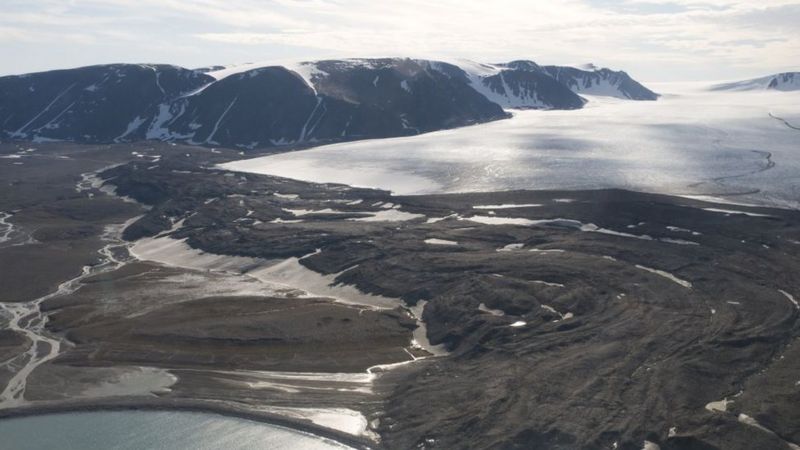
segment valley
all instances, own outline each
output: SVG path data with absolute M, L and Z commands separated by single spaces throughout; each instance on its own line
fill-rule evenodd
M 40 1 L 7 0 L 0 22 L 0 450 L 800 450 L 800 8 L 800 0 L 612 0 L 500 1 L 236 0 Z
M 4 190 L 3 207 L 12 231 L 0 250 L 18 257 L 45 255 L 53 267 L 5 272 L 3 286 L 19 285 L 2 303 L 7 329 L 2 336 L 4 397 L 0 414 L 7 417 L 46 412 L 136 408 L 215 412 L 287 426 L 356 447 L 407 448 L 450 448 L 466 436 L 478 447 L 540 445 L 549 448 L 640 448 L 646 440 L 667 449 L 706 445 L 710 448 L 791 448 L 799 440 L 794 399 L 796 395 L 797 279 L 791 270 L 800 255 L 800 218 L 797 211 L 727 204 L 614 189 L 484 192 L 406 196 L 379 190 L 220 170 L 219 165 L 242 157 L 236 151 L 154 143 L 93 146 L 56 144 L 5 145 L 2 153 L 30 155 L 0 160 L 14 190 Z M 728 398 L 725 407 L 706 407 Z

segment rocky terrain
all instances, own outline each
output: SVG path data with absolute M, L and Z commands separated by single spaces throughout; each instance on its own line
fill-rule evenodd
M 102 171 L 86 191 L 64 190 L 48 212 L 68 215 L 70 203 L 105 212 L 99 222 L 120 223 L 104 203 L 135 209 L 113 253 L 120 262 L 81 280 L 76 289 L 43 301 L 47 337 L 61 339 L 61 352 L 32 372 L 21 409 L 117 403 L 199 407 L 292 416 L 297 406 L 345 408 L 363 415 L 365 428 L 351 432 L 356 445 L 387 448 L 495 448 L 610 449 L 710 449 L 797 448 L 800 437 L 798 402 L 798 278 L 792 269 L 800 257 L 800 213 L 624 191 L 524 191 L 424 196 L 394 196 L 382 191 L 220 171 L 215 165 L 239 156 L 235 152 L 170 146 L 118 145 L 115 156 L 128 162 Z M 11 220 L 21 233 L 36 227 L 35 216 L 18 202 Z M 24 332 L 0 334 L 4 355 L 26 348 Z M 125 203 L 98 190 L 104 185 L 142 204 Z M 333 374 L 339 378 L 299 376 L 290 374 Z M 46 242 L 17 246 L 27 252 Z M 396 361 L 394 368 L 375 368 Z
M 303 147 L 333 142 L 412 135 L 484 122 L 510 117 L 504 108 L 579 109 L 586 103 L 577 93 L 607 95 L 636 100 L 653 100 L 657 96 L 623 73 L 606 69 L 591 71 L 550 66 L 544 68 L 531 61 L 516 61 L 505 64 L 481 64 L 468 61 L 449 62 L 400 58 L 332 60 L 286 64 L 249 64 L 193 70 L 167 65 L 135 64 L 103 65 L 14 76 L 0 77 L 0 137 L 34 142 L 65 141 L 96 144 L 154 140 L 249 150 L 282 147 Z
M 151 168 L 165 155 L 166 172 L 228 160 L 238 153 L 163 144 L 152 146 L 94 146 L 47 144 L 24 147 L 12 144 L 0 146 L 0 169 L 9 186 L 1 196 L 0 260 L 4 265 L 0 311 L 0 417 L 56 411 L 102 408 L 128 408 L 208 410 L 298 428 L 358 447 L 373 446 L 365 417 L 378 413 L 385 390 L 373 382 L 382 365 L 406 361 L 429 354 L 411 342 L 419 321 L 398 302 L 375 308 L 332 301 L 286 285 L 262 282 L 238 270 L 201 270 L 136 258 L 120 236 L 125 227 L 149 208 L 131 199 L 115 195 L 112 185 L 104 185 L 95 173 L 120 163 L 145 160 Z

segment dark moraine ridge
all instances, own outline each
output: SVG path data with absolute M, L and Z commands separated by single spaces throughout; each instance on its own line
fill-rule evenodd
M 667 449 L 787 449 L 800 441 L 797 378 L 800 368 L 798 309 L 800 278 L 791 268 L 800 265 L 800 212 L 715 204 L 680 198 L 615 190 L 571 192 L 525 191 L 406 197 L 394 197 L 383 191 L 316 184 L 194 167 L 175 155 L 149 170 L 143 161 L 118 167 L 102 174 L 123 193 L 154 207 L 125 233 L 129 240 L 166 231 L 176 219 L 186 219 L 172 235 L 208 252 L 275 259 L 321 251 L 300 261 L 302 265 L 368 292 L 403 298 L 410 304 L 427 299 L 424 315 L 432 343 L 446 343 L 452 355 L 414 363 L 383 378 L 391 391 L 378 429 L 385 448 L 469 448 L 641 449 L 647 440 Z M 414 214 L 403 221 L 364 221 L 388 212 Z M 727 398 L 733 401 L 725 411 L 712 411 L 706 405 Z M 475 205 L 535 205 L 509 208 Z M 313 211 L 297 217 L 289 209 Z M 515 223 L 496 224 L 505 217 Z

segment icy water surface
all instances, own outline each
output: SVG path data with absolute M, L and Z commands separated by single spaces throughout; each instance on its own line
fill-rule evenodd
M 0 449 L 27 450 L 55 449 L 70 450 L 136 450 L 145 449 L 178 450 L 188 449 L 203 450 L 233 450 L 256 449 L 286 450 L 293 449 L 328 450 L 350 448 L 336 442 L 284 428 L 247 420 L 226 417 L 210 414 L 189 412 L 100 411 L 94 412 L 53 414 L 0 420 Z

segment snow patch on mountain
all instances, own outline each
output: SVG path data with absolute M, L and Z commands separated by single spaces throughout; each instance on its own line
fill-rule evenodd
M 540 100 L 535 90 L 522 89 L 515 95 L 512 89 L 502 70 L 499 70 L 491 76 L 498 76 L 500 80 L 502 88 L 498 89 L 489 84 L 488 77 L 484 77 L 473 72 L 467 72 L 472 87 L 478 92 L 489 100 L 504 108 L 547 108 L 551 106 Z
M 128 125 L 125 132 L 116 138 L 115 137 L 114 142 L 121 142 L 130 135 L 137 130 L 147 121 L 146 117 L 138 116 L 132 120 Z
M 81 142 L 129 142 L 144 139 L 249 148 L 305 143 L 332 143 L 345 140 L 405 136 L 507 118 L 503 109 L 573 110 L 583 107 L 586 101 L 533 61 L 523 60 L 489 64 L 462 59 L 439 61 L 403 58 L 305 61 L 274 61 L 191 69 L 159 64 L 114 64 L 46 72 L 16 77 L 0 77 L 0 92 L 5 93 L 4 104 L 13 106 L 0 111 L 0 136 L 21 139 L 53 139 Z M 599 83 L 591 93 L 602 95 L 612 88 Z
M 582 85 L 576 85 L 575 91 L 581 93 L 591 95 L 614 97 L 618 97 L 620 95 L 620 91 L 618 85 L 610 82 L 607 78 L 601 78 L 593 81 L 589 80 Z
M 634 80 L 626 73 L 622 71 L 616 71 L 606 68 L 600 68 L 592 64 L 587 64 L 577 67 L 548 66 L 544 68 L 548 74 L 578 94 L 594 95 L 632 100 L 656 100 L 659 96 Z
M 284 65 L 287 69 L 299 75 L 305 82 L 315 93 L 317 96 L 317 91 L 313 80 L 326 77 L 328 74 L 318 68 L 316 64 L 312 62 L 302 62 L 298 63 Z
M 789 91 L 795 91 L 800 90 L 800 72 L 787 72 L 753 79 L 740 81 L 723 83 L 712 86 L 710 90 L 715 91 L 747 91 L 766 90 Z
M 539 66 L 531 61 L 516 61 L 504 64 L 494 64 L 482 63 L 466 59 L 454 59 L 441 62 L 460 68 L 473 89 L 490 101 L 499 105 L 505 109 L 552 109 L 561 106 L 542 98 L 539 91 L 540 87 L 538 82 L 541 77 L 550 78 Z M 430 62 L 431 68 L 449 74 L 447 67 L 438 62 Z M 576 105 L 581 104 L 576 98 Z

